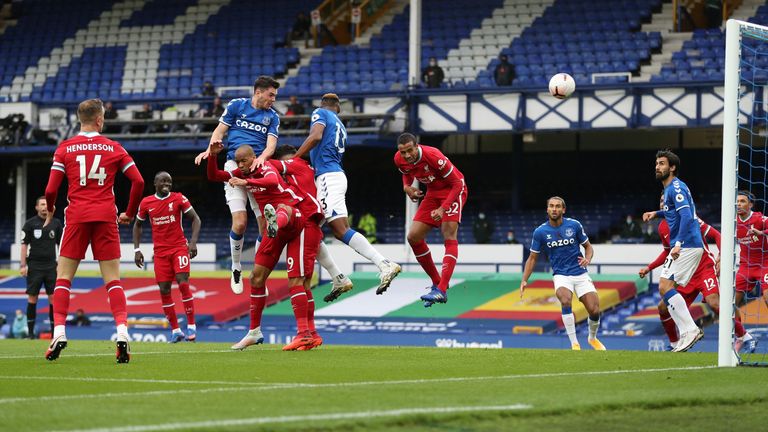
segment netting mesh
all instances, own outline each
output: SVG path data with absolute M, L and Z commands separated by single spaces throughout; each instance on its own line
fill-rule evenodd
M 742 113 L 739 123 L 739 140 L 737 182 L 737 189 L 752 193 L 753 211 L 765 214 L 768 210 L 768 118 L 765 104 L 768 99 L 768 31 L 757 27 L 742 27 L 740 57 L 740 105 Z M 768 274 L 768 249 L 763 245 L 768 243 L 754 235 L 735 239 L 739 255 L 738 265 L 734 268 L 734 284 L 750 290 L 743 293 L 744 298 L 741 304 L 737 304 L 745 329 L 758 341 L 755 351 L 748 343 L 739 353 L 741 364 L 768 366 L 768 276 L 762 276 Z M 759 254 L 758 261 L 765 263 L 760 269 L 755 268 L 754 259 L 749 260 L 748 255 Z M 751 270 L 748 261 L 753 263 Z M 766 291 L 766 298 L 761 294 Z

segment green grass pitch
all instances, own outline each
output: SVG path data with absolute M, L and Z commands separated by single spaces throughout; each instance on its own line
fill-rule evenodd
M 762 368 L 714 368 L 715 354 L 608 351 L 505 350 L 462 350 L 421 348 L 324 346 L 310 352 L 282 352 L 279 346 L 266 345 L 230 353 L 227 344 L 204 343 L 171 345 L 134 342 L 132 361 L 126 365 L 115 364 L 112 342 L 73 340 L 57 362 L 44 361 L 45 341 L 1 340 L 0 345 L 0 431 L 100 430 L 109 431 L 199 430 L 456 431 L 548 431 L 552 430 L 619 431 L 660 430 L 693 431 L 733 430 L 752 431 L 768 429 L 768 371 Z

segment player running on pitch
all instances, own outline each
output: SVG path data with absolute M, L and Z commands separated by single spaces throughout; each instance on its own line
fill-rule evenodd
M 190 260 L 197 255 L 197 243 L 201 226 L 201 221 L 188 199 L 180 192 L 171 192 L 172 179 L 169 173 L 162 171 L 156 174 L 154 178 L 155 194 L 146 197 L 141 201 L 133 231 L 135 263 L 141 269 L 144 264 L 144 257 L 140 249 L 143 222 L 149 218 L 152 229 L 152 235 L 154 247 L 154 274 L 160 290 L 163 311 L 171 327 L 172 332 L 170 342 L 175 343 L 185 340 L 194 342 L 196 338 L 196 329 L 194 309 L 194 298 L 190 289 L 189 278 L 191 265 Z M 187 320 L 187 331 L 186 336 L 180 329 L 171 292 L 173 279 L 177 281 Z M 183 233 L 182 220 L 184 216 L 192 220 L 192 233 L 189 244 Z
M 450 280 L 458 259 L 458 239 L 457 234 L 468 192 L 463 174 L 436 148 L 419 144 L 413 134 L 404 133 L 399 136 L 397 143 L 398 150 L 394 157 L 394 163 L 402 175 L 403 190 L 413 202 L 423 198 L 414 217 L 407 238 L 417 260 L 432 281 L 431 292 L 420 297 L 426 307 L 430 307 L 435 303 L 446 303 Z M 438 273 L 425 238 L 433 228 L 440 228 L 444 241 L 445 252 L 442 264 L 442 275 Z M 427 186 L 426 196 L 417 187 L 413 187 L 414 179 Z
M 555 195 L 547 200 L 547 210 L 548 220 L 535 229 L 530 249 L 530 254 L 526 262 L 520 288 L 520 296 L 523 297 L 525 288 L 532 273 L 540 253 L 544 252 L 548 257 L 553 273 L 553 281 L 556 295 L 561 304 L 562 320 L 573 350 L 581 350 L 576 334 L 575 317 L 572 311 L 572 301 L 574 293 L 585 308 L 589 316 L 588 321 L 589 330 L 588 343 L 596 350 L 607 350 L 597 338 L 600 320 L 599 298 L 595 287 L 586 269 L 593 257 L 594 250 L 580 222 L 574 219 L 563 217 L 566 207 L 564 199 Z M 584 255 L 581 254 L 580 246 L 584 246 Z

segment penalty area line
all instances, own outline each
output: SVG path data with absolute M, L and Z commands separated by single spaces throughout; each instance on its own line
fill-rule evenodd
M 395 417 L 411 415 L 434 414 L 452 414 L 472 412 L 488 412 L 526 410 L 534 407 L 530 404 L 513 404 L 512 405 L 482 406 L 432 407 L 426 407 L 373 411 L 345 412 L 322 414 L 287 416 L 259 417 L 225 420 L 215 420 L 195 422 L 182 422 L 147 425 L 138 425 L 108 428 L 83 429 L 82 432 L 139 432 L 181 430 L 200 428 L 209 428 L 243 426 L 309 421 L 313 422 Z

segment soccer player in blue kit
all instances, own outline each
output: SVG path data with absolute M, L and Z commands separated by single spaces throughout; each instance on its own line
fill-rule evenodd
M 547 200 L 547 208 L 548 220 L 535 229 L 530 249 L 530 254 L 526 262 L 520 288 L 521 299 L 528 281 L 532 273 L 540 253 L 545 252 L 552 267 L 553 279 L 556 295 L 561 304 L 563 324 L 571 343 L 572 350 L 580 350 L 580 345 L 576 336 L 575 317 L 572 311 L 572 300 L 574 292 L 589 314 L 588 322 L 589 330 L 588 343 L 596 350 L 606 350 L 604 346 L 596 337 L 600 317 L 599 298 L 586 268 L 592 260 L 594 250 L 580 222 L 574 219 L 563 217 L 566 207 L 564 199 L 555 195 Z M 580 246 L 584 247 L 584 255 L 581 254 Z
M 197 166 L 210 155 L 210 148 L 213 144 L 222 142 L 227 134 L 227 160 L 223 168 L 229 172 L 238 168 L 234 158 L 235 151 L 242 145 L 250 145 L 257 156 L 254 168 L 259 167 L 274 153 L 277 143 L 280 120 L 276 111 L 272 108 L 280 83 L 268 76 L 260 76 L 255 80 L 253 97 L 249 98 L 238 98 L 230 101 L 210 139 L 209 147 L 194 159 Z M 241 273 L 241 257 L 244 241 L 244 235 L 247 225 L 246 201 L 249 201 L 252 210 L 256 216 L 259 229 L 259 236 L 256 242 L 256 250 L 261 240 L 261 234 L 264 230 L 264 219 L 254 197 L 242 186 L 233 187 L 224 182 L 225 197 L 232 216 L 232 224 L 229 236 L 232 262 L 231 290 L 238 295 L 243 292 Z
M 401 266 L 387 259 L 378 252 L 363 235 L 350 228 L 345 198 L 347 187 L 347 180 L 341 162 L 346 145 L 347 135 L 346 129 L 337 115 L 340 111 L 340 100 L 336 94 L 328 93 L 322 96 L 320 108 L 314 110 L 311 116 L 310 134 L 293 157 L 299 158 L 308 153 L 314 170 L 318 196 L 325 218 L 336 238 L 351 247 L 359 254 L 375 264 L 380 269 L 380 283 L 377 289 L 377 294 L 382 294 L 401 271 Z M 335 285 L 329 298 L 334 299 L 344 292 L 344 287 L 337 288 Z
M 672 352 L 683 352 L 688 350 L 703 337 L 703 332 L 696 324 L 691 315 L 683 296 L 677 292 L 676 287 L 688 285 L 698 267 L 704 253 L 704 246 L 694 203 L 689 188 L 677 177 L 680 169 L 680 158 L 669 149 L 656 152 L 655 177 L 664 185 L 663 210 L 643 213 L 643 220 L 648 221 L 656 217 L 664 217 L 670 228 L 670 244 L 673 245 L 669 255 L 663 264 L 659 282 L 659 291 L 680 333 L 680 340 Z

